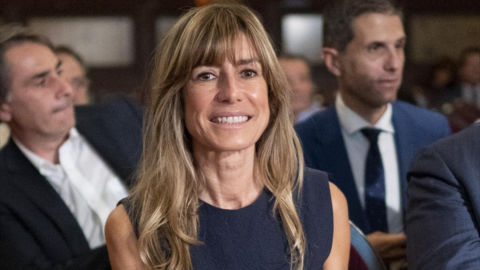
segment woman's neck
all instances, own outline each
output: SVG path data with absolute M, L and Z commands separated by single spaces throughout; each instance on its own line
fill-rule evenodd
M 256 161 L 254 153 L 254 147 L 250 150 L 225 153 L 216 153 L 212 152 L 195 155 L 196 161 L 200 172 L 203 176 L 205 181 L 199 196 L 203 201 L 219 208 L 226 209 L 238 209 L 249 205 L 257 199 L 261 192 L 263 185 L 256 172 L 255 165 Z

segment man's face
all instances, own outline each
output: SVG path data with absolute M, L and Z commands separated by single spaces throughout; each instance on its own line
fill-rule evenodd
M 62 63 L 62 75 L 66 80 L 72 86 L 74 90 L 74 96 L 73 101 L 75 105 L 85 105 L 89 103 L 88 90 L 89 83 L 85 73 L 86 73 L 84 69 L 77 61 L 77 60 L 70 55 L 65 53 L 60 53 L 56 55 Z
M 353 21 L 352 25 L 354 36 L 353 40 L 348 44 L 344 52 L 339 53 L 339 73 L 338 77 L 339 89 L 347 106 L 360 107 L 374 109 L 383 108 L 385 104 L 392 102 L 396 100 L 397 92 L 401 84 L 404 61 L 405 34 L 400 16 L 377 13 L 367 13 L 360 16 Z
M 470 53 L 465 59 L 464 64 L 460 68 L 459 72 L 461 79 L 462 83 L 467 84 L 475 85 L 476 84 L 480 84 L 480 53 Z
M 72 98 L 74 89 L 60 76 L 61 72 L 59 60 L 49 48 L 41 44 L 28 42 L 10 48 L 4 55 L 10 81 L 10 87 L 5 102 L 0 104 L 0 120 L 7 122 L 11 128 L 13 136 L 21 140 L 28 138 L 61 139 L 66 136 L 75 123 Z
M 311 78 L 310 70 L 307 64 L 303 60 L 297 59 L 279 59 L 279 62 L 284 72 L 289 84 L 291 91 L 291 102 L 293 111 L 295 115 L 309 108 L 312 102 L 312 96 L 314 88 L 314 85 Z

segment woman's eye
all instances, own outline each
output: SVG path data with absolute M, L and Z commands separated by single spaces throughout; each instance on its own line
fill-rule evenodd
M 245 70 L 242 72 L 242 76 L 246 78 L 249 78 L 253 77 L 257 75 L 257 74 L 258 73 L 253 70 Z
M 216 77 L 213 74 L 209 73 L 202 73 L 198 75 L 197 78 L 197 79 L 206 81 L 209 80 L 213 79 Z

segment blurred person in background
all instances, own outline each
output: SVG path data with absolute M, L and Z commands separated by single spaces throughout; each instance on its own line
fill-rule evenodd
M 456 102 L 463 102 L 473 104 L 478 107 L 480 107 L 480 47 L 468 47 L 461 52 L 460 60 L 458 66 L 458 72 L 457 80 L 452 84 L 446 85 L 443 90 L 438 93 L 435 97 L 438 101 L 436 102 L 442 106 L 446 104 L 452 104 Z
M 119 199 L 125 197 L 133 183 L 133 176 L 142 148 L 141 130 L 143 115 L 141 108 L 125 99 L 113 99 L 97 105 L 74 107 L 73 100 L 75 91 L 62 75 L 62 63 L 54 53 L 52 44 L 46 37 L 33 33 L 30 29 L 14 24 L 0 26 L 0 120 L 9 126 L 11 133 L 10 139 L 0 152 L 0 269 L 110 269 L 103 229 L 108 215 Z
M 480 47 L 472 47 L 464 50 L 461 55 L 461 59 L 459 67 L 459 82 L 461 89 L 461 96 L 464 101 L 475 104 L 480 108 Z
M 87 68 L 82 58 L 69 47 L 61 45 L 54 48 L 55 54 L 62 63 L 62 72 L 61 76 L 71 85 L 74 90 L 73 97 L 73 101 L 74 105 L 86 105 L 90 103 L 92 99 L 89 90 L 90 81 L 87 76 Z M 0 149 L 7 143 L 10 135 L 10 130 L 7 124 L 3 123 L 0 123 Z
M 412 103 L 420 107 L 433 109 L 443 113 L 442 106 L 447 101 L 453 99 L 452 97 L 448 97 L 448 90 L 455 85 L 457 78 L 457 66 L 454 60 L 448 57 L 442 57 L 429 66 L 425 80 L 416 85 L 413 86 L 402 94 L 399 98 Z
M 308 61 L 303 55 L 283 54 L 279 56 L 279 62 L 288 81 L 291 91 L 291 101 L 294 118 L 294 123 L 297 123 L 306 119 L 314 113 L 323 109 L 321 102 L 321 96 L 316 91 L 316 87 L 311 76 L 311 69 Z
M 458 68 L 457 81 L 451 85 L 439 91 L 435 98 L 438 109 L 442 112 L 447 115 L 453 132 L 457 132 L 471 125 L 476 119 L 480 118 L 480 47 L 468 47 L 462 51 Z
M 444 57 L 434 63 L 430 68 L 428 74 L 427 79 L 424 85 L 425 89 L 425 94 L 428 108 L 436 109 L 441 112 L 443 112 L 441 108 L 444 103 L 453 98 L 448 97 L 448 90 L 452 88 L 455 84 L 457 80 L 457 74 L 458 72 L 457 65 L 454 60 L 448 57 Z
M 54 47 L 54 51 L 57 56 L 62 63 L 62 75 L 73 88 L 75 90 L 74 94 L 73 101 L 75 105 L 85 105 L 91 103 L 92 98 L 89 89 L 90 81 L 87 75 L 88 74 L 88 70 L 83 59 L 81 58 L 79 54 L 74 51 L 69 47 L 62 45 Z

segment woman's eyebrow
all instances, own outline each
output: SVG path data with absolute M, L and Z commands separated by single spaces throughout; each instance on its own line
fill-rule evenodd
M 251 58 L 249 59 L 240 59 L 236 61 L 236 65 L 245 65 L 253 63 L 259 63 L 260 61 L 256 58 Z

